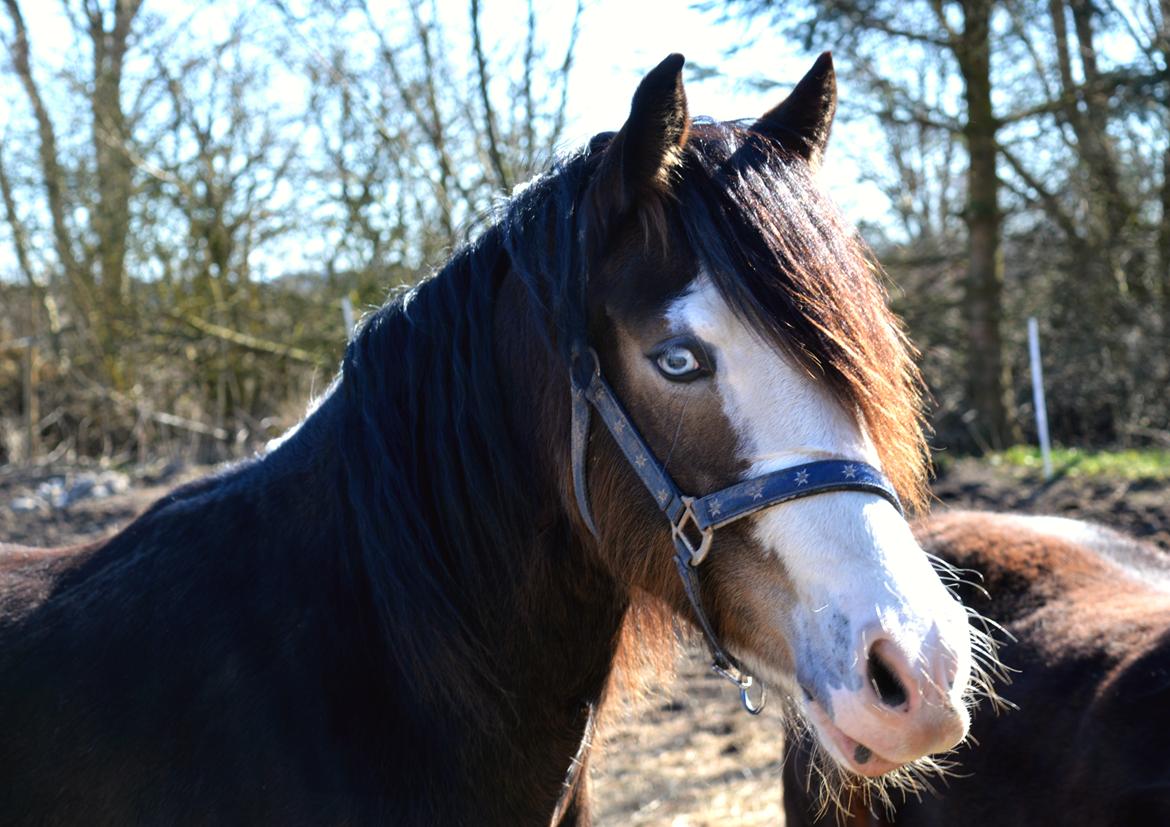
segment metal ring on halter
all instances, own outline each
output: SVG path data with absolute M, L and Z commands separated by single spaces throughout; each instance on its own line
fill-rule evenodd
M 731 682 L 739 688 L 741 702 L 746 711 L 754 716 L 760 714 L 766 705 L 767 699 L 767 692 L 766 687 L 763 683 L 757 684 L 760 688 L 759 703 L 754 702 L 751 698 L 750 691 L 753 686 L 757 685 L 753 677 L 745 674 L 738 667 L 722 666 L 717 660 L 710 664 L 713 672 Z
M 763 683 L 759 683 L 760 691 L 758 704 L 752 701 L 749 692 L 755 680 L 749 676 L 746 680 L 746 685 L 741 686 L 740 693 L 741 702 L 746 711 L 752 715 L 759 715 L 766 705 L 767 699 L 767 691 L 766 687 Z
M 681 500 L 684 506 L 683 512 L 679 515 L 678 520 L 671 523 L 672 534 L 677 545 L 681 543 L 689 555 L 688 564 L 692 566 L 698 566 L 706 556 L 710 549 L 714 532 L 713 528 L 702 529 L 692 508 L 695 498 L 682 495 Z M 692 524 L 695 530 L 699 532 L 700 538 L 697 546 L 686 533 L 688 523 Z

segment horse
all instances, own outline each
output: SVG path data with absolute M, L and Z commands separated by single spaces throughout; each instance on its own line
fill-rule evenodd
M 788 825 L 902 826 L 1032 825 L 1057 822 L 1100 827 L 1170 824 L 1170 765 L 1160 740 L 1170 729 L 1170 553 L 1109 529 L 1068 518 L 950 512 L 918 526 L 916 533 L 925 548 L 959 570 L 962 599 L 1007 630 L 1000 654 L 1012 680 L 999 688 L 1003 709 L 976 717 L 970 744 L 956 751 L 946 787 L 884 807 L 860 796 L 843 796 L 844 816 L 818 804 L 812 781 L 812 744 L 797 734 L 787 747 L 783 780 Z
M 641 80 L 620 131 L 600 134 L 511 197 L 487 228 L 436 273 L 369 316 L 347 347 L 337 379 L 299 425 L 257 457 L 165 496 L 113 538 L 71 550 L 7 550 L 0 559 L 0 822 L 10 825 L 164 823 L 583 825 L 590 823 L 587 763 L 596 714 L 643 659 L 675 648 L 674 619 L 703 633 L 717 668 L 757 712 L 762 684 L 793 697 L 841 765 L 873 777 L 950 747 L 964 736 L 976 666 L 966 616 L 914 540 L 901 508 L 922 503 L 926 467 L 919 378 L 870 256 L 816 183 L 837 100 L 832 60 L 826 53 L 783 101 L 755 121 L 723 123 L 689 117 L 679 55 L 669 56 Z

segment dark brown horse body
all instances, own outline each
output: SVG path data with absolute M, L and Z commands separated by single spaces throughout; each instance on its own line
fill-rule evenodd
M 837 98 L 827 55 L 784 102 L 752 124 L 691 123 L 676 55 L 646 75 L 622 131 L 603 134 L 514 197 L 494 225 L 435 276 L 371 315 L 349 345 L 338 381 L 300 427 L 262 456 L 170 494 L 113 539 L 73 551 L 0 551 L 0 824 L 254 824 L 539 825 L 588 823 L 582 738 L 610 683 L 620 648 L 669 648 L 672 617 L 695 618 L 685 581 L 730 655 L 802 701 L 843 762 L 873 776 L 954 744 L 968 725 L 963 702 L 972 668 L 965 615 L 931 570 L 896 506 L 843 480 L 879 466 L 907 503 L 919 499 L 925 474 L 918 388 L 909 352 L 864 252 L 814 183 Z M 842 470 L 833 493 L 775 505 L 722 528 L 711 553 L 677 578 L 672 530 L 636 471 L 644 455 L 625 457 L 606 429 L 571 438 L 569 365 L 588 346 L 651 451 L 683 493 L 708 494 L 817 460 Z M 587 470 L 592 535 L 575 496 L 570 445 Z M 884 678 L 875 695 L 866 673 Z
M 985 590 L 962 585 L 963 600 L 1000 624 L 1015 638 L 1001 647 L 1002 661 L 1017 672 L 998 691 L 1014 708 L 977 715 L 970 744 L 956 751 L 954 776 L 938 785 L 938 794 L 898 803 L 892 815 L 854 800 L 847 823 L 856 827 L 892 824 L 914 827 L 1017 826 L 1047 824 L 1129 827 L 1170 824 L 1170 757 L 1166 744 L 1170 729 L 1170 554 L 1101 527 L 1065 519 L 954 512 L 920 524 L 916 532 L 927 550 L 957 567 L 978 573 Z M 784 778 L 788 825 L 831 825 L 841 823 L 833 808 L 815 820 L 815 785 L 809 795 L 807 742 L 789 745 Z
M 586 702 L 601 698 L 625 605 L 612 580 L 578 557 L 572 544 L 550 537 L 547 553 L 558 565 L 530 572 L 532 593 L 551 597 L 529 607 L 541 624 L 500 622 L 494 655 L 510 665 L 509 701 L 526 713 L 495 721 L 480 709 L 451 709 L 434 702 L 434 682 L 448 676 L 394 673 L 368 618 L 370 595 L 339 568 L 347 562 L 327 553 L 335 526 L 290 520 L 284 508 L 311 515 L 319 509 L 320 485 L 340 484 L 325 458 L 277 480 L 250 479 L 248 469 L 232 474 L 207 493 L 179 490 L 110 542 L 71 551 L 4 551 L 2 558 L 0 693 L 0 824 L 546 824 L 587 718 Z M 488 594 L 483 604 L 511 612 L 509 601 Z

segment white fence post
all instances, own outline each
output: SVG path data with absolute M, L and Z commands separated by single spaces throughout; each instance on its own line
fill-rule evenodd
M 1043 377 L 1037 321 L 1035 317 L 1029 317 L 1027 324 L 1034 406 L 1045 479 L 1051 480 L 1053 472 L 1046 406 L 1043 384 Z
M 345 328 L 345 333 L 347 341 L 352 336 L 355 322 L 353 305 L 348 295 L 341 298 L 341 306 Z

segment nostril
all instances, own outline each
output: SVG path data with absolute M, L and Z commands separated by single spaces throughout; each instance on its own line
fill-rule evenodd
M 868 678 L 875 692 L 882 704 L 889 707 L 900 707 L 908 702 L 908 694 L 902 682 L 895 673 L 886 663 L 880 654 L 881 641 L 870 650 L 867 665 L 867 672 Z

